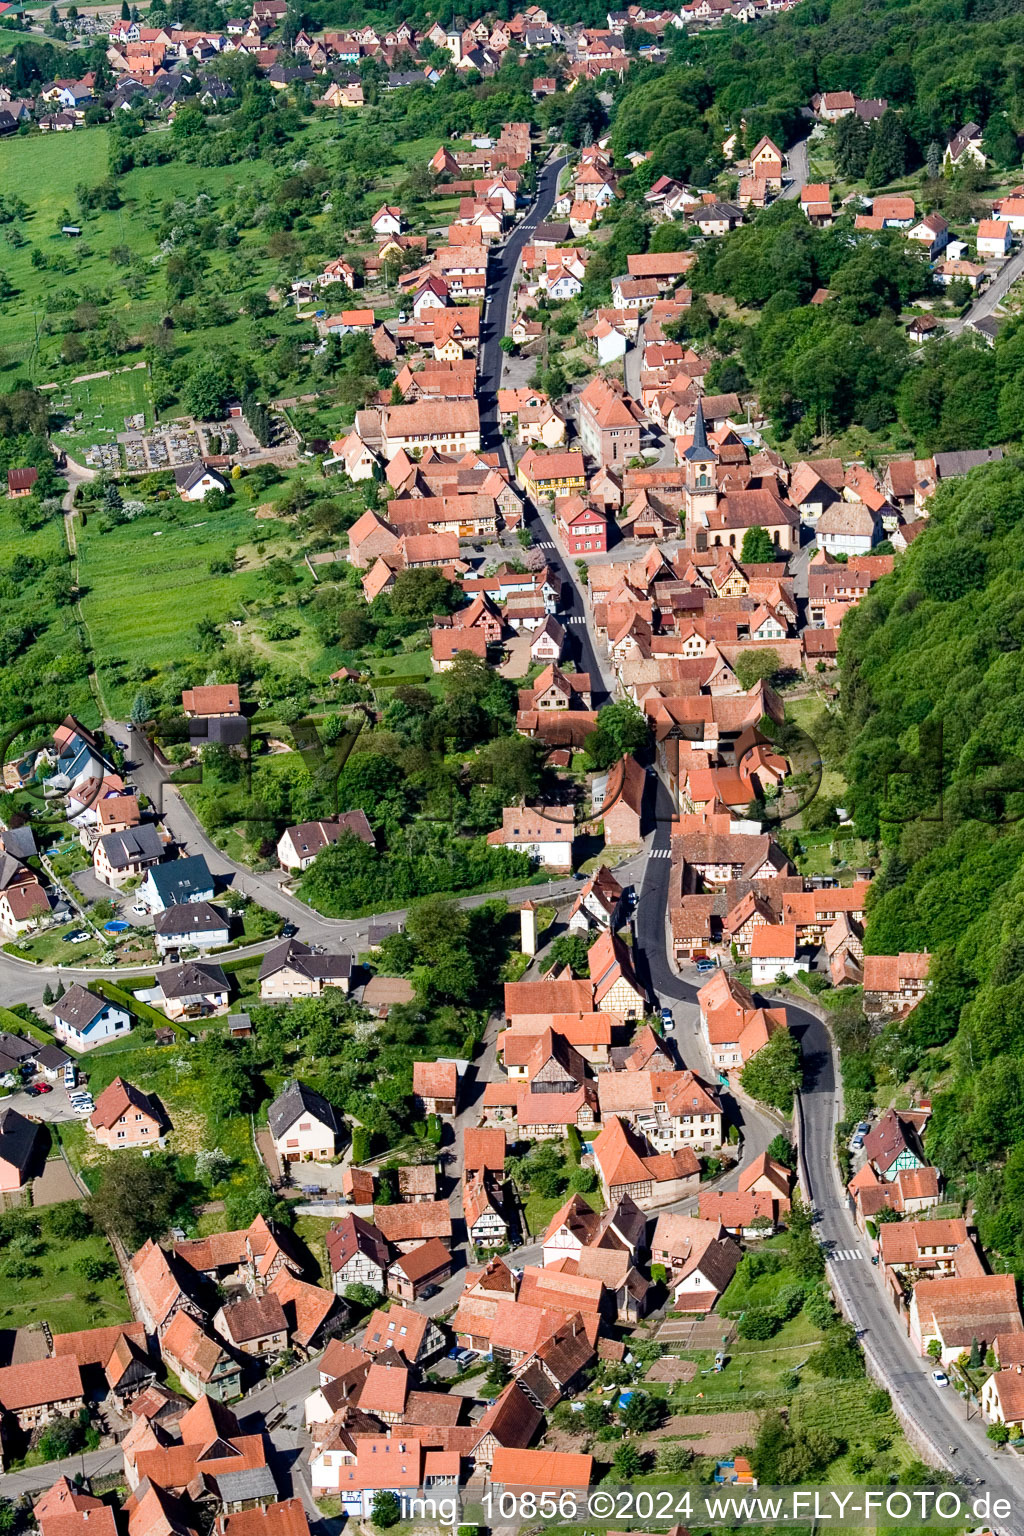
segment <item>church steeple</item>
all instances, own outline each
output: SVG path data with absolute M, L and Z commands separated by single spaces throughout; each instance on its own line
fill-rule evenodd
M 702 402 L 702 398 L 698 397 L 694 428 L 693 440 L 689 448 L 684 451 L 684 458 L 689 461 L 713 460 L 714 456 L 708 445 Z
M 692 548 L 705 548 L 709 514 L 713 513 L 718 503 L 716 456 L 708 442 L 702 400 L 698 397 L 691 445 L 682 453 L 685 469 L 685 520 L 688 544 Z

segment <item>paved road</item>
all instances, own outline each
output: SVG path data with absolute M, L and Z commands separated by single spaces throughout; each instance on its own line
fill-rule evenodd
M 840 1188 L 833 1154 L 835 1125 L 839 1104 L 835 1058 L 827 1029 L 816 1016 L 787 1004 L 791 1025 L 800 1033 L 807 1077 L 802 1098 L 804 1137 L 803 1146 L 809 1198 L 819 1218 L 818 1235 L 829 1253 L 829 1278 L 845 1299 L 851 1319 L 862 1334 L 864 1345 L 886 1369 L 894 1396 L 933 1440 L 938 1459 L 952 1472 L 983 1480 L 984 1488 L 975 1491 L 1010 1500 L 1015 1514 L 996 1526 L 1001 1532 L 1024 1533 L 1024 1472 L 1008 1452 L 998 1453 L 986 1437 L 984 1424 L 977 1415 L 967 1423 L 965 1404 L 951 1388 L 938 1389 L 931 1380 L 932 1361 L 920 1359 L 903 1331 L 895 1310 L 883 1293 L 878 1270 L 871 1265 L 866 1244 L 852 1218 Z
M 809 173 L 808 160 L 808 148 L 809 138 L 804 138 L 791 146 L 787 155 L 789 180 L 780 195 L 780 200 L 790 200 L 799 198 L 802 188 L 807 182 Z
M 548 218 L 556 200 L 559 173 L 566 163 L 565 156 L 549 161 L 541 172 L 534 202 L 491 261 L 481 327 L 478 378 L 482 449 L 507 451 L 498 420 L 497 391 L 500 386 L 504 360 L 499 341 L 507 334 L 511 299 L 520 255 L 539 223 Z M 591 674 L 594 708 L 606 702 L 610 680 L 589 635 L 581 587 L 574 569 L 558 548 L 549 522 L 528 498 L 525 507 L 525 524 L 563 584 L 560 618 L 565 625 L 571 653 L 580 669 Z
M 499 342 L 507 332 L 507 322 L 514 279 L 522 248 L 530 241 L 537 224 L 547 219 L 556 201 L 559 174 L 566 163 L 565 156 L 548 162 L 540 172 L 534 201 L 491 261 L 489 268 L 478 361 L 478 395 L 480 410 L 482 448 L 492 450 L 501 446 L 502 438 L 497 411 L 497 391 L 500 385 L 503 357 Z
M 947 334 L 957 335 L 978 320 L 992 315 L 1013 284 L 1024 275 L 1024 245 L 1016 253 L 1003 263 L 998 274 L 973 302 L 965 315 L 947 326 Z

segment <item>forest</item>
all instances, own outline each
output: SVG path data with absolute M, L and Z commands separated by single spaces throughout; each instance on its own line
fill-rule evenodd
M 859 1038 L 859 1088 L 871 1095 L 870 1056 L 877 1075 L 897 1084 L 912 1077 L 934 1103 L 926 1147 L 947 1177 L 973 1198 L 982 1242 L 1014 1268 L 1024 1267 L 1024 702 L 1024 626 L 1019 595 L 1024 556 L 1024 460 L 1015 457 L 975 472 L 935 495 L 927 533 L 847 617 L 841 632 L 842 714 L 830 727 L 846 752 L 847 801 L 860 834 L 881 839 L 885 860 L 872 889 L 865 948 L 870 954 L 928 950 L 933 956 L 930 993 L 902 1025 L 889 1027 L 869 1043 Z

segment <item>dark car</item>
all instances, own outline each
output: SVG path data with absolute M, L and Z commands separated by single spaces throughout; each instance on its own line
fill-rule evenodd
M 286 938 L 294 937 L 299 932 L 296 924 L 292 923 L 286 923 L 283 927 L 281 931 L 282 936 Z

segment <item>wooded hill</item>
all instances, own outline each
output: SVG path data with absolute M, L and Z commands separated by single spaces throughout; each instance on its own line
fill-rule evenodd
M 848 802 L 860 833 L 879 836 L 886 852 L 869 913 L 865 948 L 872 953 L 931 950 L 933 989 L 907 1021 L 874 1042 L 875 1060 L 898 1082 L 913 1074 L 925 1086 L 935 1084 L 928 1148 L 937 1165 L 973 1193 L 982 1241 L 1014 1264 L 1024 1261 L 1024 625 L 1019 597 L 1024 555 L 1024 461 L 1018 458 L 987 467 L 944 489 L 933 500 L 930 527 L 886 578 L 846 617 L 841 634 L 842 725 L 847 741 Z

